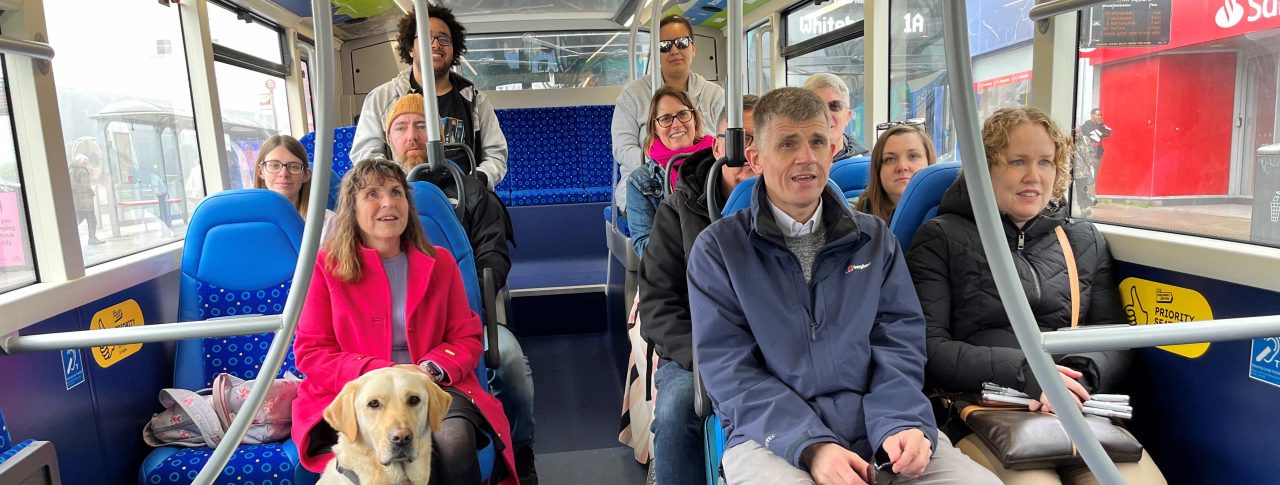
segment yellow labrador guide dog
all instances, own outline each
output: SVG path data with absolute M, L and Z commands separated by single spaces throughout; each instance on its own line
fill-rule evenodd
M 335 458 L 328 463 L 319 481 L 320 485 L 377 485 L 426 484 L 430 476 L 432 448 L 431 433 L 438 430 L 452 399 L 426 374 L 393 367 L 375 370 L 347 383 L 324 412 L 323 417 L 338 433 L 338 442 L 333 448 Z

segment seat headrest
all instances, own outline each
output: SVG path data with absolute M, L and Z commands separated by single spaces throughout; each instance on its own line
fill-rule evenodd
M 446 195 L 436 186 L 428 182 L 420 181 L 410 183 L 417 212 L 425 233 L 431 244 L 444 248 L 452 254 L 460 270 L 472 310 L 483 316 L 482 302 L 480 297 L 479 280 L 476 272 L 474 256 L 470 241 L 452 205 Z
M 221 192 L 205 198 L 193 213 L 187 233 L 182 260 L 182 271 L 185 276 L 222 288 L 252 290 L 272 287 L 291 280 L 300 250 L 303 221 L 296 209 L 282 196 L 269 190 L 257 189 L 235 189 Z
M 831 169 L 830 178 L 840 189 L 842 193 L 848 194 L 852 191 L 860 191 L 865 189 L 869 182 L 870 158 L 865 156 L 845 159 L 835 162 Z
M 913 237 L 919 226 L 936 215 L 943 195 L 959 175 L 961 166 L 959 162 L 942 162 L 924 168 L 913 176 L 899 201 L 889 227 L 894 233 L 903 249 L 909 249 Z

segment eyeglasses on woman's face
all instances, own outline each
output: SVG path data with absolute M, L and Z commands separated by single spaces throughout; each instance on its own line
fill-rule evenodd
M 875 126 L 878 131 L 884 131 L 899 125 L 913 126 L 925 124 L 926 118 L 911 118 L 905 120 L 885 122 Z
M 661 53 L 667 53 L 671 50 L 673 45 L 677 48 L 682 50 L 688 48 L 693 44 L 693 40 L 691 36 L 685 36 L 670 40 L 663 40 L 659 42 L 659 49 Z
M 437 43 L 443 47 L 447 47 L 452 45 L 452 41 L 450 36 L 446 35 L 432 35 L 429 40 Z
M 693 117 L 693 111 L 688 109 L 687 109 L 676 112 L 675 114 L 670 114 L 657 117 L 655 120 L 658 126 L 665 128 L 671 127 L 673 123 L 677 119 L 682 122 L 689 122 Z
M 278 173 L 283 168 L 287 169 L 288 173 L 293 174 L 301 174 L 306 167 L 303 163 L 297 162 L 284 163 L 272 160 L 262 162 L 263 169 L 268 173 Z

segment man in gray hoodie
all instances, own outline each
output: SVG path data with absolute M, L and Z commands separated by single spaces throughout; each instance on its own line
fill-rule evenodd
M 719 120 L 725 108 L 725 92 L 721 87 L 692 72 L 692 63 L 696 55 L 691 22 L 679 15 L 669 15 L 659 21 L 661 72 L 664 85 L 685 91 L 693 102 L 704 120 Z M 626 181 L 631 172 L 640 167 L 649 149 L 641 145 L 647 125 L 652 95 L 655 90 L 648 75 L 633 81 L 627 85 L 617 99 L 612 121 L 612 148 L 615 161 L 620 167 L 621 176 L 615 190 L 614 200 L 619 207 L 626 209 Z M 707 123 L 704 127 L 707 135 L 713 135 L 714 126 Z
M 507 171 L 508 147 L 492 104 L 472 82 L 450 70 L 459 63 L 466 50 L 465 28 L 457 21 L 450 9 L 433 5 L 429 7 L 430 55 L 435 80 L 436 96 L 442 127 L 442 142 L 468 145 L 476 158 L 475 167 L 471 167 L 463 151 L 446 151 L 447 156 L 465 170 L 483 181 L 491 190 L 503 179 Z M 353 163 L 375 156 L 390 158 L 391 152 L 386 149 L 383 123 L 392 104 L 406 94 L 421 93 L 421 56 L 418 51 L 415 15 L 411 13 L 403 17 L 398 24 L 397 51 L 401 61 L 412 66 L 401 71 L 397 77 L 373 89 L 365 98 L 350 151 L 350 158 Z

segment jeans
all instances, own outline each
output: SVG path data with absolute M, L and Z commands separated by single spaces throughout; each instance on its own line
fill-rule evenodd
M 664 485 L 705 484 L 705 461 L 701 421 L 696 415 L 693 408 L 694 386 L 693 374 L 672 361 L 664 361 L 655 374 L 655 382 L 658 390 L 652 425 L 654 436 L 654 464 L 656 483 Z
M 499 325 L 497 330 L 500 353 L 500 362 L 490 381 L 492 391 L 502 404 L 511 426 L 512 447 L 516 450 L 531 446 L 534 440 L 534 388 L 531 367 L 514 334 L 506 326 Z
M 626 215 L 628 228 L 632 242 L 633 251 L 642 258 L 644 249 L 647 245 L 657 207 L 663 199 L 661 174 L 656 164 L 647 161 L 640 168 L 631 173 L 626 183 L 627 206 Z

